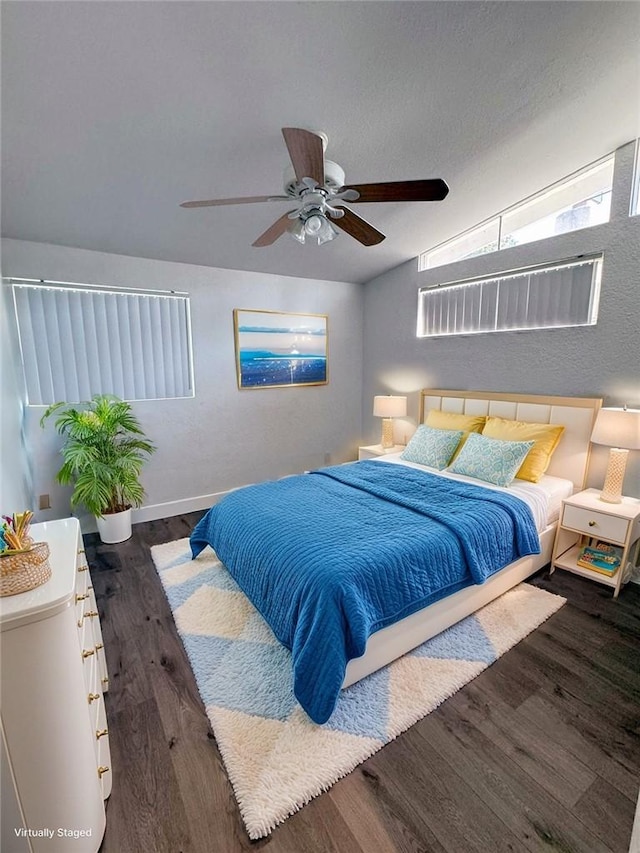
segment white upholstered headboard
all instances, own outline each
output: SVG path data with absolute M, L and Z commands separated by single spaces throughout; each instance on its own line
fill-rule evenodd
M 492 416 L 529 422 L 564 425 L 565 429 L 560 442 L 553 455 L 547 474 L 572 480 L 577 491 L 585 487 L 590 451 L 590 437 L 596 415 L 602 404 L 602 398 L 580 398 L 488 392 L 433 389 L 422 389 L 420 401 L 420 423 L 424 422 L 429 410 L 433 409 L 464 414 Z

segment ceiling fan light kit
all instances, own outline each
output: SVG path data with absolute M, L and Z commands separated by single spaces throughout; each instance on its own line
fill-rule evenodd
M 339 231 L 333 226 L 328 218 L 319 210 L 314 210 L 305 218 L 297 217 L 287 231 L 298 241 L 303 244 L 310 238 L 316 239 L 318 246 L 328 242 L 339 236 Z
M 220 199 L 185 202 L 180 206 L 188 208 L 279 201 L 296 200 L 297 207 L 281 216 L 253 243 L 254 248 L 272 245 L 283 233 L 288 232 L 301 243 L 312 237 L 320 245 L 331 241 L 340 234 L 335 225 L 366 246 L 377 245 L 385 236 L 344 204 L 360 202 L 373 203 L 377 202 L 436 201 L 444 199 L 450 190 L 443 179 L 433 179 L 353 185 L 345 185 L 345 172 L 337 163 L 323 158 L 328 139 L 323 132 L 312 132 L 298 128 L 283 128 L 282 131 L 292 164 L 284 173 L 284 195 Z

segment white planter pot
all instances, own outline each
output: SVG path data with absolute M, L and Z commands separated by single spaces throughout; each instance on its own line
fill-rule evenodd
M 132 512 L 130 508 L 121 512 L 109 514 L 102 516 L 96 518 L 99 534 L 103 543 L 110 544 L 120 543 L 130 538 L 132 534 Z

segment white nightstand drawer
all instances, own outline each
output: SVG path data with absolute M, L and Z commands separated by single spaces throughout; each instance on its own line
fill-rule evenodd
M 582 532 L 590 536 L 600 536 L 609 541 L 616 542 L 623 544 L 626 538 L 629 523 L 628 519 L 610 515 L 601 512 L 565 504 L 563 514 L 562 523 L 563 527 Z

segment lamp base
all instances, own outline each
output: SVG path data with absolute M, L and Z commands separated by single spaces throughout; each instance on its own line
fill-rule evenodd
M 388 449 L 395 446 L 393 431 L 393 418 L 382 418 L 382 425 L 381 444 L 384 449 Z
M 603 489 L 599 497 L 601 501 L 609 503 L 622 503 L 622 488 L 627 460 L 629 451 L 627 449 L 615 448 L 611 448 L 609 454 L 609 459 Z

